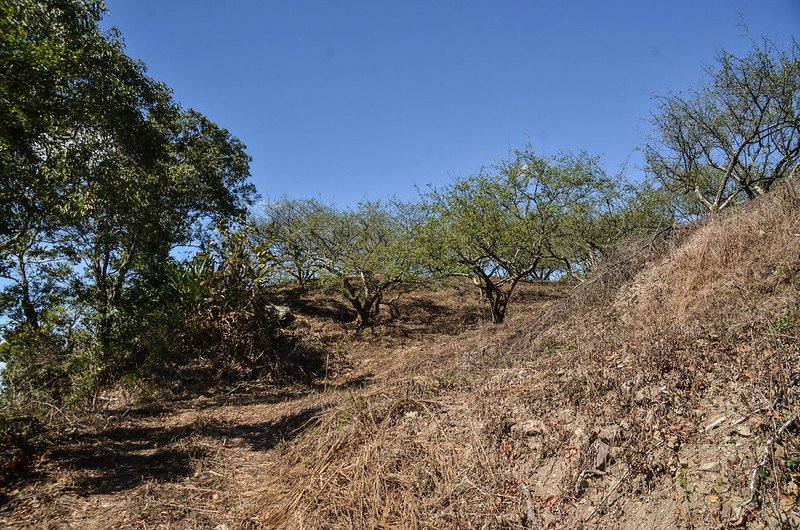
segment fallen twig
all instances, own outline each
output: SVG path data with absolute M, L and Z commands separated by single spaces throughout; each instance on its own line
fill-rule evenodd
M 175 503 L 169 502 L 165 502 L 164 505 L 167 506 L 187 510 L 191 510 L 206 513 L 219 514 L 220 512 L 216 510 L 207 509 L 189 505 L 188 504 L 182 505 Z
M 600 502 L 584 520 L 584 522 L 588 522 L 592 517 L 594 517 L 601 507 L 604 507 L 612 494 L 620 485 L 623 481 L 629 474 L 631 469 L 632 468 L 628 467 L 625 472 L 615 484 L 609 490 Z
M 631 467 L 629 466 L 620 478 L 608 491 L 598 504 L 586 518 L 584 518 L 584 522 L 587 522 L 596 515 L 600 508 L 606 506 L 608 500 L 614 492 L 627 477 L 630 473 Z M 644 453 L 648 455 L 663 445 L 666 442 L 663 440 Z
M 541 524 L 539 524 L 538 518 L 534 502 L 530 491 L 526 483 L 520 480 L 520 489 L 525 499 L 527 508 L 526 517 L 526 523 L 529 527 L 535 524 L 537 527 L 541 528 Z
M 737 420 L 730 423 L 729 427 L 735 427 L 746 421 L 755 414 L 774 410 L 777 405 L 777 401 L 773 403 L 753 410 L 747 413 Z M 704 432 L 708 432 L 716 428 L 729 419 L 729 416 L 722 416 L 705 427 L 700 431 Z
M 767 441 L 764 447 L 761 457 L 751 472 L 750 487 L 750 497 L 740 505 L 735 516 L 729 520 L 733 523 L 740 521 L 744 513 L 745 508 L 755 500 L 759 482 L 759 475 L 758 471 L 766 465 L 772 450 L 772 446 L 778 437 L 782 435 L 787 429 L 800 419 L 800 416 L 794 416 L 785 422 Z
M 714 429 L 726 421 L 729 418 L 726 416 L 721 416 L 721 417 L 711 423 L 701 430 L 704 432 L 708 432 Z

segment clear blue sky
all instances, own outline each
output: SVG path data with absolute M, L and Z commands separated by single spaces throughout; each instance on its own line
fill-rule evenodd
M 741 14 L 754 35 L 765 34 L 784 45 L 800 30 L 800 0 L 588 1 L 524 0 L 468 1 L 336 1 L 106 0 L 111 12 L 105 23 L 121 29 L 130 55 L 147 63 L 151 76 L 167 83 L 183 105 L 201 111 L 245 142 L 252 157 L 253 180 L 262 196 L 315 196 L 341 204 L 388 196 L 413 197 L 414 185 L 441 184 L 506 156 L 507 150 L 531 142 L 542 152 L 583 149 L 601 156 L 608 171 L 615 172 L 630 158 L 629 174 L 638 179 L 636 148 L 654 104 L 650 95 L 682 90 L 703 80 L 703 65 L 713 62 L 717 48 L 744 51 L 750 46 L 739 25 Z

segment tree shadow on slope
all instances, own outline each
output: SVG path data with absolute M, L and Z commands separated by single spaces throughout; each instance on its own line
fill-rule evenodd
M 335 296 L 312 290 L 295 289 L 283 289 L 276 291 L 274 295 L 276 302 L 289 307 L 292 312 L 303 315 L 320 318 L 328 319 L 341 324 L 353 323 L 357 316 L 353 308 Z
M 420 335 L 456 335 L 476 325 L 484 319 L 484 308 L 477 304 L 462 300 L 457 303 L 444 303 L 420 297 L 401 299 L 396 305 L 397 317 L 387 321 L 388 328 L 405 336 Z
M 318 408 L 310 408 L 276 420 L 250 423 L 220 423 L 213 421 L 199 421 L 187 426 L 173 427 L 144 426 L 133 424 L 112 427 L 75 436 L 64 447 L 51 452 L 50 458 L 62 469 L 71 470 L 77 474 L 73 490 L 80 495 L 92 495 L 117 493 L 131 489 L 146 481 L 175 482 L 193 475 L 195 469 L 194 462 L 210 453 L 208 444 L 197 444 L 197 437 L 229 441 L 239 440 L 252 451 L 265 451 L 271 449 L 280 442 L 290 440 L 317 423 Z
M 278 443 L 290 441 L 306 430 L 319 423 L 318 413 L 322 410 L 318 407 L 312 407 L 291 415 L 285 416 L 275 421 L 267 421 L 244 424 L 237 423 L 213 424 L 198 429 L 197 434 L 222 440 L 240 440 L 253 451 L 266 451 L 275 447 Z

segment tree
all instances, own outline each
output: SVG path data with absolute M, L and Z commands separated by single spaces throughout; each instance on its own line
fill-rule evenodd
M 113 146 L 119 154 L 146 165 L 158 154 L 159 131 L 147 123 L 146 114 L 157 115 L 170 98 L 166 88 L 145 77 L 143 65 L 125 56 L 116 34 L 103 35 L 98 26 L 103 10 L 102 2 L 41 1 L 19 0 L 0 3 L 0 61 L 3 65 L 0 83 L 0 216 L 0 265 L 20 293 L 26 321 L 34 327 L 38 326 L 37 306 L 29 277 L 37 275 L 37 268 L 48 269 L 57 257 L 71 257 L 59 232 L 77 213 L 82 200 L 74 177 L 89 167 L 101 169 L 91 145 Z
M 417 240 L 430 274 L 438 276 L 466 276 L 474 282 L 489 305 L 492 322 L 500 323 L 504 320 L 508 304 L 518 283 L 525 278 L 552 274 L 557 267 L 566 272 L 574 272 L 577 262 L 609 242 L 612 236 L 603 216 L 615 211 L 619 188 L 603 172 L 597 160 L 584 153 L 574 154 L 567 153 L 548 158 L 538 155 L 529 147 L 515 152 L 510 160 L 482 170 L 475 175 L 457 180 L 443 189 L 431 189 L 423 196 L 427 220 L 419 228 Z
M 315 199 L 295 199 L 284 197 L 278 200 L 265 202 L 263 206 L 264 211 L 263 215 L 254 219 L 256 237 L 260 246 L 266 248 L 279 269 L 281 275 L 295 281 L 302 289 L 318 275 L 317 267 L 319 255 L 309 222 L 319 215 L 334 213 L 331 209 Z
M 391 304 L 408 288 L 415 273 L 410 227 L 405 221 L 402 205 L 385 205 L 379 202 L 362 202 L 355 208 L 338 211 L 332 208 L 319 208 L 311 211 L 306 221 L 308 228 L 308 240 L 316 255 L 316 267 L 322 287 L 339 293 L 348 301 L 356 312 L 359 327 L 373 326 L 383 304 Z M 395 296 L 387 302 L 386 297 L 390 292 Z
M 800 48 L 796 41 L 786 50 L 777 50 L 773 43 L 765 38 L 760 45 L 756 44 L 750 52 L 741 57 L 724 50 L 719 53 L 717 65 L 707 68 L 708 79 L 705 84 L 684 94 L 669 94 L 658 99 L 658 108 L 651 120 L 653 128 L 644 149 L 647 171 L 670 189 L 685 196 L 690 194 L 707 212 L 716 212 L 736 203 L 768 192 L 776 183 L 796 170 L 800 157 Z
M 92 309 L 103 359 L 107 363 L 112 352 L 112 337 L 116 314 L 127 289 L 145 276 L 157 276 L 162 273 L 172 248 L 191 242 L 197 230 L 211 222 L 223 220 L 243 214 L 251 192 L 245 180 L 249 174 L 249 159 L 241 142 L 197 112 L 176 109 L 173 113 L 162 117 L 164 154 L 153 167 L 143 167 L 136 162 L 102 150 L 100 146 L 93 146 L 94 158 L 102 160 L 102 164 L 75 175 L 74 182 L 80 207 L 60 230 L 71 240 L 78 242 L 70 251 L 84 268 L 81 284 Z
M 100 30 L 103 2 L 88 0 L 5 0 L 0 3 L 0 256 L 0 273 L 12 282 L 7 292 L 18 293 L 25 324 L 37 329 L 48 293 L 59 286 L 72 297 L 58 296 L 58 301 L 80 314 L 78 323 L 96 336 L 102 366 L 112 366 L 115 347 L 124 352 L 130 337 L 121 337 L 123 304 L 131 316 L 131 291 L 141 284 L 162 279 L 171 249 L 193 240 L 201 226 L 242 213 L 255 192 L 248 182 L 249 160 L 242 143 L 196 111 L 183 109 L 173 101 L 170 89 L 148 77 L 143 64 L 126 56 L 118 32 Z

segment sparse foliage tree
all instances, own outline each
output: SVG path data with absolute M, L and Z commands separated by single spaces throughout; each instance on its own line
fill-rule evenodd
M 435 275 L 464 276 L 471 279 L 489 304 L 492 321 L 499 324 L 504 320 L 508 304 L 518 283 L 528 277 L 550 276 L 557 270 L 570 273 L 586 267 L 592 256 L 615 237 L 614 223 L 611 218 L 618 208 L 622 193 L 614 181 L 606 176 L 596 159 L 584 153 L 574 154 L 567 153 L 548 158 L 536 154 L 530 146 L 515 153 L 512 159 L 467 178 L 459 179 L 445 189 L 432 189 L 423 197 L 427 219 L 419 229 L 417 239 L 430 272 Z
M 411 236 L 408 223 L 404 223 L 400 207 L 396 205 L 386 205 L 379 202 L 362 202 L 355 208 L 338 211 L 331 208 L 317 209 L 307 218 L 309 241 L 316 255 L 316 266 L 322 287 L 340 293 L 351 305 L 356 312 L 359 327 L 373 326 L 383 304 L 390 304 L 408 288 L 415 273 Z
M 779 50 L 765 38 L 761 44 L 754 43 L 752 51 L 741 57 L 724 50 L 719 53 L 717 65 L 707 68 L 708 79 L 703 85 L 687 92 L 668 95 L 658 98 L 658 108 L 651 120 L 653 129 L 644 149 L 647 170 L 671 190 L 694 199 L 708 212 L 716 212 L 738 202 L 766 193 L 779 181 L 795 170 L 800 159 L 800 47 L 796 41 L 786 50 Z
M 319 251 L 316 247 L 310 222 L 320 215 L 334 214 L 334 210 L 315 199 L 294 199 L 285 197 L 278 200 L 265 202 L 263 215 L 254 219 L 255 235 L 259 245 L 266 249 L 278 267 L 280 275 L 297 283 L 301 288 L 305 288 L 317 275 Z

